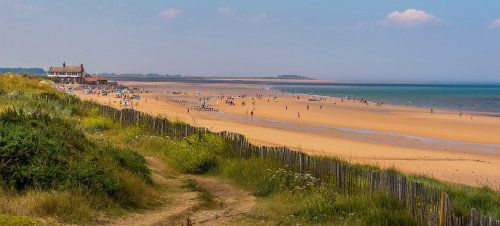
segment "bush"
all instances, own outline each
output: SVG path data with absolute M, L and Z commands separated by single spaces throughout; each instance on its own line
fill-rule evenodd
M 92 132 L 100 132 L 105 130 L 109 130 L 113 125 L 113 121 L 109 118 L 101 116 L 90 116 L 82 120 L 82 125 L 87 131 Z
M 217 165 L 217 158 L 215 154 L 209 150 L 203 149 L 188 145 L 183 143 L 177 145 L 169 152 L 170 165 L 180 171 L 184 173 L 199 174 L 207 172 L 212 168 Z
M 102 168 L 95 162 L 83 158 L 82 154 L 86 149 L 91 148 L 91 144 L 80 131 L 76 130 L 74 126 L 67 123 L 61 119 L 52 119 L 47 115 L 36 112 L 31 115 L 25 115 L 20 111 L 9 110 L 0 114 L 0 158 L 4 163 L 0 172 L 0 179 L 17 190 L 23 190 L 30 187 L 46 189 L 53 189 L 73 187 L 84 185 L 94 190 L 101 190 L 111 194 L 118 187 L 117 180 L 113 178 L 109 171 Z
M 216 166 L 218 157 L 222 157 L 225 156 L 226 147 L 223 139 L 216 135 L 205 134 L 203 131 L 199 130 L 197 134 L 185 138 L 179 142 L 174 144 L 171 150 L 168 150 L 169 161 L 171 166 L 184 173 L 200 174 L 208 171 Z

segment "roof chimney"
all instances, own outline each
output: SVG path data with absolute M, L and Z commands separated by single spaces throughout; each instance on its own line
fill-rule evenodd
M 65 62 L 63 62 L 63 67 L 65 67 Z
M 84 71 L 83 64 L 81 64 L 81 70 Z

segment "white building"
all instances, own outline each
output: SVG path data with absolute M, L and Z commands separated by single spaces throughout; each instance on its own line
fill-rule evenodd
M 61 82 L 65 82 L 76 83 L 81 84 L 85 82 L 84 79 L 86 74 L 82 63 L 80 66 L 66 66 L 64 62 L 62 67 L 52 67 L 50 68 L 48 73 L 48 77 L 54 77 L 59 78 L 60 83 Z

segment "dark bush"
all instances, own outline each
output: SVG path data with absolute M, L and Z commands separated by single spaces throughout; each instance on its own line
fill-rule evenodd
M 97 190 L 112 194 L 119 186 L 117 180 L 111 175 L 109 170 L 100 167 L 97 163 L 86 159 L 82 153 L 91 148 L 92 144 L 86 139 L 83 133 L 70 124 L 61 119 L 52 119 L 46 114 L 36 112 L 30 115 L 24 115 L 22 111 L 8 110 L 0 114 L 0 164 L 0 179 L 10 186 L 19 191 L 32 187 L 44 189 L 52 189 L 85 186 L 92 190 Z

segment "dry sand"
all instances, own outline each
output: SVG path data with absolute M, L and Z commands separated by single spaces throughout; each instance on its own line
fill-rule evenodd
M 255 144 L 284 146 L 314 154 L 336 156 L 355 163 L 365 163 L 384 167 L 393 167 L 407 173 L 428 175 L 443 181 L 478 186 L 487 185 L 500 191 L 500 126 L 500 117 L 464 114 L 461 118 L 457 112 L 436 109 L 432 115 L 429 109 L 386 105 L 379 107 L 351 101 L 342 102 L 340 99 L 330 98 L 324 101 L 307 101 L 308 95 L 302 95 L 298 100 L 294 94 L 285 94 L 273 92 L 265 85 L 231 84 L 205 84 L 158 82 L 119 82 L 124 85 L 142 87 L 154 92 L 141 95 L 141 100 L 134 100 L 133 104 L 135 109 L 155 115 L 161 115 L 171 119 L 181 120 L 191 124 L 208 128 L 214 131 L 231 131 L 243 134 Z M 409 139 L 401 140 L 397 137 L 379 133 L 380 140 L 365 141 L 342 136 L 308 131 L 308 124 L 386 132 L 428 138 L 461 142 L 494 144 L 498 147 L 490 147 L 488 151 L 475 150 L 471 145 L 456 144 L 450 147 L 431 143 L 419 142 Z M 80 98 L 88 100 L 92 99 L 101 103 L 121 107 L 116 99 L 111 96 L 100 97 L 76 93 Z M 228 114 L 210 112 L 194 111 L 193 106 L 200 105 L 204 98 L 212 100 L 206 103 Z M 219 106 L 214 98 L 222 95 L 235 97 L 235 105 L 230 106 L 219 99 Z M 258 119 L 262 118 L 290 122 L 283 127 L 278 127 L 269 121 Z M 171 91 L 189 92 L 175 95 Z M 254 110 L 254 121 L 249 115 Z M 256 98 L 257 93 L 262 94 L 263 98 Z M 248 95 L 244 98 L 238 98 L 237 95 Z M 246 106 L 241 105 L 241 101 L 246 101 Z M 296 117 L 299 111 L 301 118 Z M 191 109 L 188 114 L 187 107 Z M 195 93 L 201 92 L 202 96 Z M 248 115 L 244 112 L 248 109 Z

